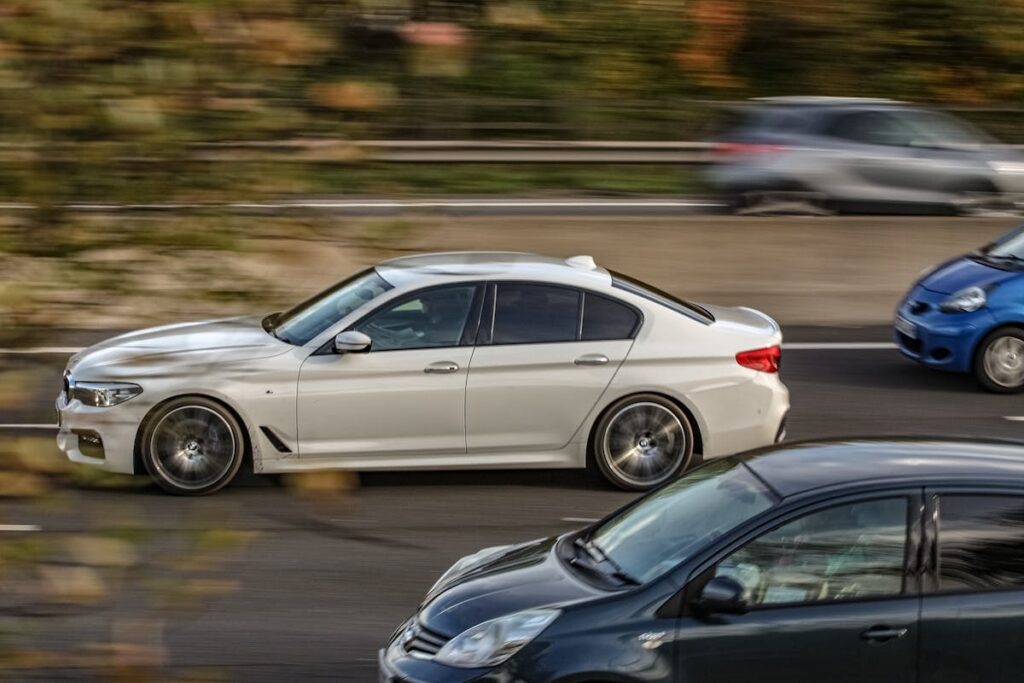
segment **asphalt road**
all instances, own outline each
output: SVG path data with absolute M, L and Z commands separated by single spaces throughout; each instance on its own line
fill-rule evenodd
M 203 599 L 198 611 L 159 612 L 166 623 L 161 638 L 174 674 L 198 669 L 235 681 L 374 681 L 376 651 L 393 628 L 412 611 L 433 580 L 457 558 L 484 546 L 516 542 L 567 531 L 630 500 L 632 495 L 604 488 L 580 472 L 491 472 L 483 473 L 382 473 L 362 475 L 360 487 L 345 500 L 313 506 L 268 479 L 248 476 L 212 498 L 182 499 L 161 495 L 152 486 L 123 491 L 76 490 L 69 505 L 43 507 L 36 504 L 0 503 L 3 523 L 39 525 L 41 531 L 20 533 L 25 536 L 123 527 L 144 528 L 156 536 L 216 526 L 258 532 L 245 551 L 224 561 L 221 572 L 237 583 L 237 590 Z M 938 374 L 921 369 L 887 348 L 851 349 L 813 347 L 826 342 L 885 342 L 884 329 L 788 330 L 787 340 L 804 346 L 784 351 L 783 378 L 792 391 L 791 439 L 877 434 L 1002 436 L 1024 438 L 1024 422 L 1005 419 L 1024 415 L 1021 398 L 984 394 L 970 378 Z M 110 637 L 111 621 L 153 614 L 143 583 L 128 579 L 100 613 L 52 617 L 34 625 L 43 634 L 54 634 L 49 647 Z M 4 357 L 7 369 L 34 378 L 31 399 L 18 408 L 0 410 L 0 423 L 47 423 L 52 421 L 51 405 L 64 359 L 60 354 Z M 87 679 L 83 670 L 48 671 L 35 680 Z M 7 434 L 31 433 L 7 428 Z

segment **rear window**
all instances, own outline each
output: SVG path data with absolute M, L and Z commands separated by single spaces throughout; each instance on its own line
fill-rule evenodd
M 939 591 L 944 592 L 978 592 L 1013 589 L 1018 590 L 1024 589 L 1024 497 L 993 495 L 945 495 L 940 498 L 939 513 Z
M 582 341 L 592 341 L 626 339 L 632 338 L 640 322 L 639 316 L 631 307 L 603 296 L 587 292 L 585 296 L 581 336 Z
M 578 290 L 553 285 L 518 283 L 498 283 L 494 316 L 492 344 L 552 343 L 576 340 L 581 296 Z
M 699 305 L 686 301 L 633 278 L 614 272 L 610 271 L 613 287 L 626 291 L 654 302 L 704 324 L 711 324 L 716 320 L 711 313 Z

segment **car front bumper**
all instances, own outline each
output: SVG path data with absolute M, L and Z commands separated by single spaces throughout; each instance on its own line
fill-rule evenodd
M 141 419 L 138 408 L 132 406 L 130 401 L 111 407 L 100 408 L 85 405 L 75 398 L 68 402 L 62 393 L 55 403 L 58 420 L 58 430 L 56 441 L 59 449 L 73 462 L 94 466 L 107 471 L 134 474 L 134 454 L 136 433 Z
M 906 356 L 928 367 L 954 372 L 966 373 L 972 371 L 974 354 L 980 340 L 996 325 L 996 321 L 986 308 L 970 313 L 944 313 L 939 310 L 939 304 L 949 296 L 932 293 L 917 286 L 898 308 L 894 325 L 894 339 L 900 351 Z

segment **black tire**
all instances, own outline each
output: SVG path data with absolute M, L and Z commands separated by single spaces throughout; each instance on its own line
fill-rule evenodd
M 245 451 L 245 442 L 242 427 L 236 418 L 219 403 L 202 397 L 183 397 L 164 404 L 147 419 L 141 442 L 142 459 L 148 473 L 161 488 L 175 495 L 198 496 L 212 493 L 226 486 L 239 471 Z
M 690 463 L 694 449 L 693 427 L 687 415 L 670 400 L 655 394 L 637 394 L 620 399 L 606 409 L 595 426 L 592 441 L 592 461 L 606 480 L 624 490 L 640 491 L 649 490 L 681 474 Z
M 994 331 L 984 338 L 979 345 L 974 358 L 974 373 L 979 383 L 987 390 L 996 393 L 1017 393 L 1024 390 L 1024 329 L 1017 327 L 1004 327 Z

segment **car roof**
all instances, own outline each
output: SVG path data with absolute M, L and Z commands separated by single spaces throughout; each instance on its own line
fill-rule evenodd
M 376 266 L 377 272 L 386 280 L 396 287 L 418 286 L 476 278 L 489 279 L 515 279 L 547 281 L 577 286 L 606 287 L 611 286 L 611 277 L 607 270 L 598 266 L 590 256 L 577 256 L 566 259 L 519 252 L 481 251 L 466 251 L 423 254 L 398 258 L 382 262 Z
M 1024 485 L 1024 443 L 932 438 L 884 438 L 870 439 L 855 439 L 801 442 L 756 451 L 738 456 L 766 483 L 783 498 L 820 488 L 868 483 L 905 482 L 926 484 L 930 482 L 949 481 L 964 483 L 1000 483 Z

